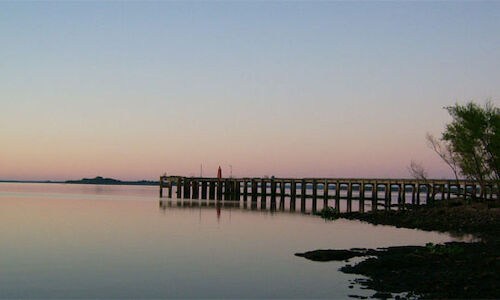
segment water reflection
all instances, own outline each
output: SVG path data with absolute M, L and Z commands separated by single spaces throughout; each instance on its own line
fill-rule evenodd
M 258 202 L 252 202 L 220 200 L 208 200 L 186 199 L 161 199 L 159 202 L 159 207 L 163 210 L 167 210 L 173 208 L 190 208 L 211 209 L 215 209 L 218 219 L 220 216 L 222 209 L 236 209 L 254 211 L 265 211 L 271 214 L 280 213 L 311 214 L 314 210 L 306 210 L 307 206 L 301 206 L 301 211 L 297 212 L 289 206 L 288 210 L 285 209 L 285 201 L 279 201 L 278 205 L 276 201 L 272 201 L 267 205 L 266 201 Z
M 219 222 L 223 213 L 231 214 L 232 209 L 237 209 L 240 211 L 260 212 L 272 215 L 279 214 L 294 214 L 300 216 L 305 216 L 310 215 L 314 218 L 320 218 L 312 215 L 315 211 L 314 207 L 307 206 L 305 202 L 302 202 L 300 211 L 296 211 L 293 202 L 287 204 L 288 209 L 285 209 L 285 201 L 278 201 L 279 209 L 277 209 L 276 203 L 271 202 L 267 207 L 264 202 L 260 202 L 260 209 L 257 201 L 242 201 L 220 200 L 177 199 L 161 199 L 159 202 L 159 208 L 164 212 L 170 209 L 195 209 L 197 208 L 207 210 L 209 215 L 212 210 Z M 447 233 L 457 240 L 467 242 L 476 242 L 480 240 L 472 235 L 457 232 L 455 233 Z M 388 228 L 393 226 L 384 226 Z
M 179 198 L 160 198 L 159 203 L 161 208 L 176 207 L 199 207 L 222 208 L 238 208 L 246 210 L 259 211 L 267 211 L 272 214 L 285 212 L 289 213 L 308 214 L 313 214 L 327 206 L 333 207 L 337 204 L 340 208 L 340 211 L 347 211 L 349 207 L 358 209 L 361 203 L 358 199 L 353 199 L 349 201 L 341 200 L 343 201 L 337 201 L 334 199 L 330 199 L 326 201 L 314 201 L 303 199 L 294 200 L 290 198 L 272 199 L 268 199 L 266 198 L 259 198 L 254 201 L 234 200 L 215 200 L 201 199 Z M 362 204 L 370 209 L 371 203 L 367 202 Z
M 326 248 L 380 247 L 413 244 L 422 245 L 428 242 L 438 243 L 453 240 L 449 235 L 390 227 L 345 220 L 326 222 L 320 218 L 301 213 L 301 209 L 293 210 L 289 202 L 248 202 L 163 199 L 158 205 L 156 188 L 102 186 L 98 196 L 90 191 L 95 187 L 55 185 L 19 185 L 0 185 L 0 267 L 0 298 L 252 298 L 329 298 L 346 299 L 348 294 L 363 293 L 348 288 L 348 283 L 353 277 L 337 271 L 341 263 L 314 263 L 295 257 L 293 253 Z M 129 197 L 140 194 L 145 196 L 136 198 Z M 305 207 L 307 214 L 313 207 Z

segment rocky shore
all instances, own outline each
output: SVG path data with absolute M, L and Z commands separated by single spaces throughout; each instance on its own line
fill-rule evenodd
M 372 298 L 390 298 L 395 294 L 400 298 L 477 298 L 488 298 L 492 299 L 500 297 L 500 247 L 500 201 L 492 201 L 472 204 L 457 200 L 440 202 L 430 206 L 397 211 L 382 211 L 366 213 L 337 213 L 332 209 L 326 209 L 317 214 L 326 219 L 333 220 L 339 218 L 354 219 L 376 224 L 380 224 L 434 231 L 449 232 L 456 235 L 471 234 L 478 238 L 477 242 L 469 243 L 455 242 L 438 245 L 392 247 L 381 249 L 319 250 L 295 254 L 314 261 L 346 261 L 354 257 L 366 257 L 368 258 L 354 265 L 347 264 L 339 270 L 343 272 L 369 277 L 356 282 L 364 287 L 378 291 Z

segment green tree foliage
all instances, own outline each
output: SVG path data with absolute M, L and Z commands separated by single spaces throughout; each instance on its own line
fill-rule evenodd
M 462 175 L 467 178 L 479 181 L 483 186 L 486 181 L 491 180 L 500 181 L 500 109 L 495 107 L 490 101 L 483 106 L 470 102 L 464 105 L 457 104 L 453 106 L 445 107 L 453 119 L 451 123 L 447 125 L 442 137 L 443 140 L 449 143 L 456 159 Z

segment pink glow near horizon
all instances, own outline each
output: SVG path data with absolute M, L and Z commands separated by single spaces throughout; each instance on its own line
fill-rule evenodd
M 450 172 L 425 145 L 424 137 L 406 140 L 392 134 L 388 136 L 380 135 L 372 138 L 366 137 L 357 140 L 355 135 L 348 137 L 345 132 L 341 135 L 324 130 L 323 134 L 307 135 L 283 135 L 282 139 L 263 130 L 260 138 L 236 134 L 231 137 L 204 136 L 196 137 L 190 136 L 186 137 L 176 136 L 160 139 L 154 133 L 148 138 L 132 135 L 106 145 L 107 136 L 91 142 L 72 139 L 53 137 L 49 143 L 42 143 L 41 138 L 32 136 L 28 140 L 12 139 L 18 143 L 11 143 L 2 149 L 0 179 L 48 179 L 55 180 L 78 179 L 84 177 L 104 176 L 128 180 L 155 179 L 164 172 L 174 175 L 199 176 L 201 163 L 204 176 L 215 176 L 218 165 L 222 167 L 224 176 L 229 176 L 231 164 L 233 169 L 233 176 L 246 176 L 321 177 L 325 176 L 338 177 L 408 177 L 407 167 L 411 159 L 424 162 L 433 177 L 450 177 Z

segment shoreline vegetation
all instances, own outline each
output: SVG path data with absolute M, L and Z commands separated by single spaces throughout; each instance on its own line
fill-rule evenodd
M 500 256 L 498 252 L 500 244 L 500 200 L 480 202 L 469 204 L 460 199 L 446 201 L 441 201 L 426 207 L 419 207 L 409 210 L 396 210 L 361 213 L 337 213 L 333 208 L 327 208 L 316 214 L 327 220 L 334 220 L 341 218 L 366 222 L 376 225 L 387 225 L 431 231 L 447 232 L 456 236 L 472 235 L 479 240 L 471 242 L 452 242 L 439 245 L 430 243 L 425 246 L 405 246 L 374 249 L 326 250 L 318 250 L 294 254 L 313 261 L 347 261 L 354 257 L 366 257 L 368 258 L 354 265 L 347 264 L 340 268 L 341 272 L 366 276 L 368 278 L 354 280 L 363 287 L 378 291 L 371 297 L 382 299 L 391 298 L 396 293 L 398 297 L 411 299 L 418 298 L 498 298 L 500 294 Z M 354 298 L 365 298 L 361 296 L 350 295 Z

